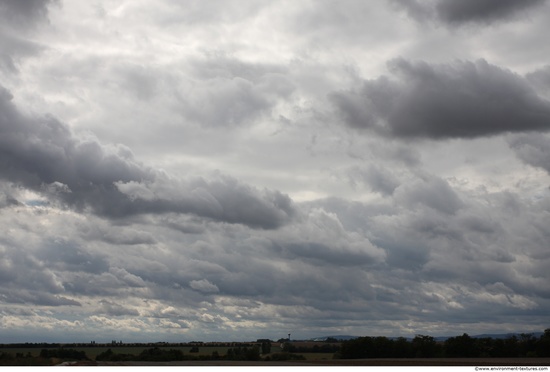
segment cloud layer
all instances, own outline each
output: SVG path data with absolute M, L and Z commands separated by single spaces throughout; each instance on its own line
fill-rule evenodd
M 0 311 L 1 342 L 150 341 L 233 340 L 278 339 L 292 333 L 297 339 L 338 334 L 404 336 L 542 331 L 548 326 L 550 305 L 548 234 L 550 210 L 550 95 L 547 32 L 550 12 L 548 1 L 416 1 L 364 2 L 348 0 L 340 2 L 232 1 L 174 3 L 170 1 L 136 2 L 3 1 L 0 5 L 0 167 Z

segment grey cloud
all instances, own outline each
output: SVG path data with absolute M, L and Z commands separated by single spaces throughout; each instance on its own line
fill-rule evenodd
M 11 26 L 19 28 L 30 27 L 34 26 L 37 22 L 41 22 L 47 20 L 48 12 L 48 7 L 53 3 L 57 3 L 57 0 L 2 0 L 0 3 L 0 18 Z
M 223 126 L 233 127 L 248 124 L 265 115 L 269 115 L 280 100 L 288 99 L 296 88 L 295 84 L 288 76 L 288 68 L 273 64 L 244 62 L 240 60 L 221 53 L 206 53 L 205 57 L 194 59 L 190 64 L 189 78 L 181 81 L 180 86 L 175 94 L 181 114 L 188 120 L 208 128 Z
M 38 25 L 48 20 L 48 7 L 53 3 L 57 3 L 57 0 L 2 0 L 0 4 L 0 43 L 3 47 L 0 51 L 0 72 L 3 71 L 10 75 L 18 73 L 18 65 L 22 58 L 36 54 L 46 48 L 25 36 Z
M 185 3 L 186 4 L 173 3 L 169 9 L 169 13 L 163 15 L 161 19 L 161 24 L 183 23 L 188 24 L 230 23 L 236 20 L 244 20 L 254 15 L 264 7 L 266 3 L 264 0 L 260 1 L 238 1 L 216 0 L 209 2 L 206 6 L 202 1 L 193 0 Z
M 115 302 L 112 302 L 104 299 L 99 301 L 101 312 L 108 315 L 113 316 L 128 316 L 126 315 L 134 316 L 138 316 L 140 315 L 137 310 L 126 307 Z
M 3 178 L 15 182 L 19 182 L 38 191 L 44 185 L 56 183 L 66 185 L 71 192 L 61 192 L 63 200 L 75 205 L 85 202 L 95 204 L 93 198 L 101 200 L 101 196 L 111 196 L 117 191 L 112 182 L 121 181 L 140 180 L 153 177 L 151 172 L 134 161 L 132 155 L 127 148 L 119 147 L 107 148 L 92 140 L 79 141 L 73 136 L 68 127 L 51 117 L 35 118 L 22 116 L 10 101 L 12 97 L 8 91 L 1 87 L 0 98 L 0 111 L 2 115 L 0 122 L 0 152 L 2 156 L 0 163 Z
M 508 132 L 546 131 L 550 129 L 550 102 L 541 97 L 526 79 L 510 71 L 490 64 L 483 60 L 472 62 L 457 61 L 451 64 L 432 65 L 425 62 L 411 62 L 401 58 L 390 61 L 388 66 L 393 78 L 383 76 L 375 80 L 366 81 L 360 91 L 332 93 L 331 97 L 346 123 L 355 128 L 370 129 L 387 136 L 402 138 L 427 138 L 436 139 L 459 138 L 470 138 L 495 135 Z
M 112 73 L 113 77 L 123 89 L 133 95 L 140 100 L 148 100 L 152 98 L 157 91 L 159 82 L 158 83 L 159 78 L 155 73 L 156 71 L 142 65 L 132 64 L 117 64 Z
M 550 64 L 544 67 L 530 73 L 526 74 L 526 77 L 529 81 L 532 84 L 547 95 L 550 95 Z
M 80 140 L 73 135 L 68 127 L 51 117 L 39 118 L 26 117 L 19 113 L 11 101 L 12 95 L 2 87 L 0 91 L 0 155 L 0 177 L 56 198 L 79 211 L 90 210 L 99 215 L 111 218 L 122 218 L 138 214 L 152 214 L 176 213 L 193 214 L 222 222 L 241 223 L 260 228 L 276 228 L 287 222 L 295 212 L 290 197 L 271 190 L 258 191 L 229 177 L 220 177 L 216 180 L 210 181 L 199 179 L 189 182 L 173 180 L 137 162 L 129 149 L 123 146 L 105 146 L 92 139 Z M 156 188 L 153 192 L 149 187 Z
M 21 205 L 21 203 L 12 194 L 8 188 L 4 189 L 3 184 L 0 184 L 0 209 L 3 208 Z
M 423 21 L 434 19 L 446 24 L 453 26 L 467 24 L 489 24 L 505 20 L 516 18 L 526 11 L 539 5 L 543 4 L 546 0 L 528 0 L 524 1 L 504 0 L 464 0 L 460 1 L 448 0 L 423 1 L 413 0 L 392 0 L 392 3 L 397 5 L 406 11 L 409 16 L 418 21 Z
M 70 293 L 76 296 L 99 296 L 116 298 L 125 295 L 126 291 L 131 293 L 134 289 L 139 291 L 140 287 L 133 284 L 129 284 L 126 279 L 117 277 L 118 273 L 114 270 L 114 274 L 110 272 L 95 273 L 72 271 L 62 273 L 63 285 L 67 293 Z
M 87 240 L 97 240 L 116 245 L 137 245 L 142 244 L 151 245 L 156 243 L 156 241 L 150 233 L 130 228 L 119 226 L 109 225 L 94 221 L 96 223 L 91 223 L 80 227 L 82 236 Z
M 263 115 L 268 114 L 279 98 L 287 97 L 294 89 L 293 85 L 283 74 L 268 74 L 256 83 L 240 77 L 223 78 L 219 77 L 199 82 L 193 83 L 189 93 L 181 94 L 179 100 L 181 112 L 187 119 L 208 127 L 227 126 L 235 126 L 247 124 Z
M 290 220 L 295 214 L 295 209 L 291 200 L 288 196 L 276 191 L 267 190 L 259 191 L 229 176 L 220 176 L 215 179 L 209 181 L 199 178 L 186 182 L 181 182 L 159 177 L 156 182 L 149 184 L 143 184 L 134 182 L 122 183 L 117 184 L 118 189 L 128 197 L 132 202 L 128 204 L 116 206 L 111 205 L 112 213 L 117 213 L 125 208 L 124 213 L 164 213 L 168 212 L 181 213 L 189 213 L 214 220 L 232 223 L 242 223 L 252 227 L 270 229 L 280 227 Z M 163 196 L 157 198 L 157 193 Z
M 373 191 L 385 196 L 392 195 L 394 191 L 400 184 L 399 180 L 389 171 L 385 168 L 372 165 L 365 170 L 359 169 L 351 169 L 348 173 L 352 180 L 354 182 L 358 181 L 366 183 Z
M 449 214 L 453 214 L 463 206 L 463 202 L 446 181 L 436 177 L 428 176 L 411 182 L 402 184 L 395 192 L 395 199 L 397 203 L 413 208 L 417 205 L 423 205 L 434 209 L 442 213 Z
M 374 265 L 384 261 L 384 252 L 363 236 L 349 232 L 344 227 L 336 215 L 328 213 L 319 209 L 314 209 L 304 214 L 302 223 L 286 227 L 278 232 L 277 236 L 272 238 L 270 249 L 278 255 L 292 259 L 298 259 L 324 266 L 336 263 L 347 266 L 353 266 L 358 265 L 363 266 Z
M 81 306 L 81 303 L 72 299 L 65 297 L 37 291 L 20 289 L 16 290 L 8 290 L 0 289 L 0 300 L 3 302 L 21 304 L 30 304 L 42 306 Z
M 510 146 L 516 153 L 519 158 L 524 162 L 529 165 L 543 169 L 550 173 L 550 139 L 548 136 L 539 134 L 524 134 L 515 136 L 509 139 Z
M 251 82 L 258 84 L 267 77 L 271 75 L 284 75 L 288 73 L 288 68 L 276 64 L 254 63 L 245 62 L 224 53 L 214 52 L 206 52 L 203 58 L 199 59 L 193 60 L 191 64 L 192 70 L 192 76 L 205 80 L 217 79 L 221 78 L 226 79 L 232 79 L 238 77 Z
M 21 244 L 24 243 L 8 239 L 6 242 L 0 241 L 0 250 L 2 253 L 2 259 L 0 259 L 0 275 L 4 288 L 8 288 L 13 286 L 25 289 L 54 293 L 62 293 L 64 289 L 55 271 L 46 266 L 31 254 L 27 253 Z
M 7 33 L 0 29 L 0 42 L 2 45 L 2 49 L 0 52 L 0 70 L 4 70 L 8 73 L 17 73 L 18 69 L 17 65 L 21 58 L 33 55 L 43 50 L 45 47 L 32 41 L 26 40 L 18 36 Z
M 142 278 L 129 272 L 123 268 L 117 267 L 111 267 L 109 270 L 110 273 L 126 284 L 132 287 L 144 287 L 147 285 Z
M 159 223 L 162 225 L 181 232 L 185 234 L 199 234 L 205 232 L 205 226 L 199 221 L 193 221 L 186 218 L 182 218 L 178 215 L 168 215 Z
M 428 3 L 415 0 L 390 0 L 391 4 L 396 6 L 400 8 L 406 12 L 409 17 L 418 21 L 425 21 L 430 19 L 434 17 L 434 9 L 433 4 Z
M 106 257 L 95 255 L 84 249 L 74 242 L 68 241 L 64 239 L 54 239 L 46 241 L 36 256 L 47 263 L 50 268 L 62 271 L 85 272 L 98 274 L 107 271 L 109 267 Z
M 219 292 L 219 290 L 218 286 L 217 286 L 206 279 L 202 279 L 200 280 L 194 280 L 189 283 L 189 285 L 191 288 L 200 292 L 207 293 L 215 293 Z
M 436 9 L 438 17 L 445 22 L 451 23 L 482 22 L 488 23 L 512 17 L 522 11 L 536 6 L 545 2 L 545 0 L 525 0 L 521 1 L 509 0 L 463 0 L 459 1 L 449 0 L 439 0 L 436 4 Z

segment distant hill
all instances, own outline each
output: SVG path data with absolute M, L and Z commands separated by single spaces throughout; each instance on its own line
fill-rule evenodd
M 335 335 L 331 336 L 326 336 L 314 338 L 310 339 L 310 341 L 316 341 L 320 342 L 325 341 L 330 338 L 337 339 L 335 340 L 341 341 L 345 341 L 358 338 L 358 336 L 342 335 Z
M 520 339 L 522 333 L 504 333 L 502 334 L 489 334 L 469 335 L 470 337 L 475 338 L 483 338 L 502 339 L 506 339 L 515 336 Z M 310 339 L 310 341 L 316 341 L 320 342 L 325 341 L 330 338 L 335 339 L 339 341 L 345 341 L 358 338 L 364 336 L 338 335 L 328 336 L 318 337 Z M 442 342 L 452 337 L 460 336 L 463 334 L 459 334 L 452 336 L 442 336 L 434 337 L 435 340 Z M 528 334 L 533 336 L 534 338 L 538 338 L 543 335 L 543 332 L 526 332 L 523 334 Z M 412 341 L 413 338 L 409 337 L 405 337 L 408 341 Z M 387 337 L 390 339 L 396 339 L 399 337 Z M 370 337 L 376 337 L 375 335 Z
M 509 338 L 513 336 L 520 338 L 522 333 L 507 333 L 505 334 L 483 334 L 471 336 L 473 338 L 487 338 L 500 339 L 504 339 Z M 532 337 L 538 338 L 543 335 L 543 332 L 527 332 L 523 334 L 528 334 L 534 336 Z

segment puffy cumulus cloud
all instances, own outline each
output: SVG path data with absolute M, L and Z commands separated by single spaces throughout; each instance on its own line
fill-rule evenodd
M 3 88 L 0 93 L 0 110 L 3 114 L 0 120 L 0 149 L 2 156 L 0 163 L 1 177 L 6 180 L 45 194 L 50 198 L 57 199 L 79 211 L 91 210 L 98 215 L 109 218 L 123 218 L 128 216 L 151 213 L 155 214 L 172 213 L 192 214 L 223 222 L 242 223 L 261 228 L 276 228 L 286 223 L 293 216 L 294 208 L 289 197 L 279 192 L 267 190 L 259 191 L 232 178 L 223 176 L 213 181 L 198 179 L 187 182 L 173 179 L 136 161 L 130 150 L 123 146 L 105 146 L 92 139 L 81 140 L 75 137 L 67 126 L 50 117 L 36 118 L 22 115 L 13 104 L 11 94 Z M 110 237 L 111 241 L 124 238 Z
M 467 0 L 458 2 L 451 0 L 420 1 L 416 0 L 393 0 L 392 2 L 405 10 L 410 17 L 419 21 L 424 21 L 428 19 L 435 19 L 445 24 L 452 26 L 473 23 L 488 24 L 520 17 L 528 10 L 544 3 L 546 0 L 530 0 L 519 2 L 511 0 Z
M 507 70 L 480 60 L 474 62 L 458 61 L 448 64 L 432 64 L 425 62 L 413 62 L 400 58 L 387 62 L 392 77 L 383 76 L 375 80 L 365 81 L 362 88 L 358 91 L 332 93 L 331 98 L 346 123 L 352 127 L 362 129 L 370 129 L 387 136 L 402 138 L 429 138 L 433 139 L 470 138 L 495 135 L 508 132 L 545 131 L 549 130 L 550 102 L 539 95 L 527 79 Z

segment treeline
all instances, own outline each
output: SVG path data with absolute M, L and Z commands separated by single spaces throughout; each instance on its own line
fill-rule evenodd
M 518 337 L 514 336 L 505 339 L 481 338 L 474 338 L 466 334 L 449 338 L 443 342 L 437 342 L 432 336 L 418 335 L 411 341 L 403 338 L 390 339 L 385 337 L 364 337 L 342 342 L 340 350 L 335 356 L 344 359 L 375 358 L 428 358 L 437 357 L 441 358 L 450 357 L 458 358 L 495 357 L 550 357 L 550 329 L 546 329 L 540 337 L 535 337 L 531 334 L 522 334 Z
M 29 353 L 24 354 L 22 353 L 14 353 L 0 352 L 0 365 L 3 366 L 9 365 L 16 366 L 40 365 L 47 365 L 49 364 L 47 360 L 40 360 L 41 363 L 37 363 L 36 359 Z
M 4 352 L 0 352 L 0 365 L 26 366 L 39 365 L 51 365 L 54 360 L 65 360 L 76 361 L 89 360 L 84 351 L 80 351 L 72 349 L 62 348 L 56 349 L 42 349 L 38 356 L 34 356 L 29 352 L 25 353 L 17 352 L 16 353 Z
M 291 353 L 333 353 L 337 352 L 340 348 L 340 344 L 328 344 L 308 346 L 301 346 L 299 343 L 295 344 L 289 343 L 285 343 L 283 349 L 283 351 Z
M 144 350 L 138 354 L 115 353 L 110 348 L 104 352 L 97 355 L 95 361 L 138 361 L 159 362 L 172 361 L 195 360 L 227 360 L 250 361 L 256 361 L 261 360 L 260 351 L 260 347 L 254 346 L 252 347 L 239 347 L 228 349 L 227 355 L 220 355 L 218 351 L 214 351 L 209 355 L 198 355 L 186 354 L 182 351 L 177 349 L 168 349 L 156 347 Z M 199 352 L 198 348 L 189 352 L 194 353 Z
M 40 353 L 40 358 L 57 358 L 65 360 L 89 360 L 84 351 L 80 351 L 72 349 L 62 348 L 57 349 L 42 349 Z

